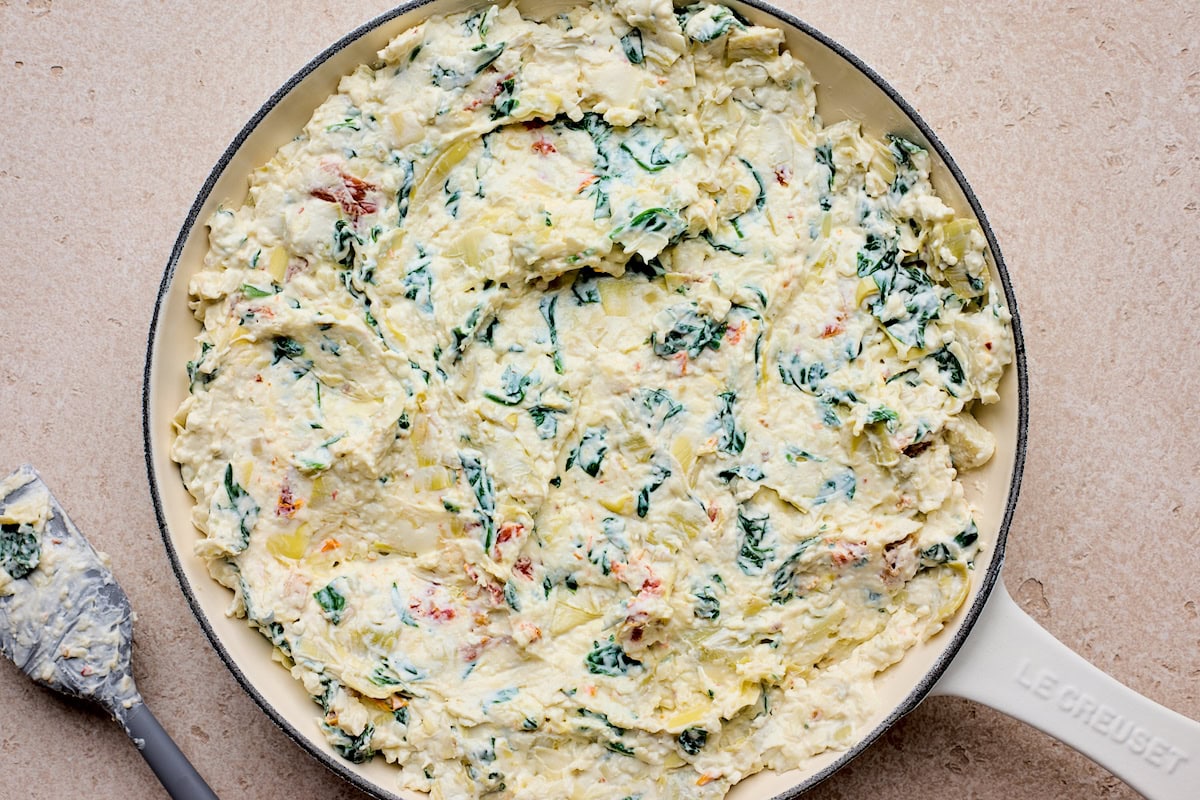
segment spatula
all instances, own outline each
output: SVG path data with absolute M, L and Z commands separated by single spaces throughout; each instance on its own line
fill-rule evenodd
M 26 464 L 0 482 L 0 650 L 35 682 L 61 693 L 97 703 L 109 711 L 126 732 L 174 800 L 217 800 L 215 795 L 147 708 L 135 685 L 130 666 L 132 643 L 132 616 L 129 601 L 103 559 L 76 528 L 33 468 Z

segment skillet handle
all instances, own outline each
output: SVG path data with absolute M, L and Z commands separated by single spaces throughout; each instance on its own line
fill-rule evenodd
M 978 620 L 956 657 L 930 694 L 949 694 L 974 700 L 1038 728 L 1096 761 L 1150 800 L 1194 800 L 1200 781 L 1200 724 L 1133 692 L 1059 642 L 1019 608 L 998 580 Z
M 220 800 L 186 758 L 144 703 L 133 706 L 122 721 L 128 734 L 173 800 Z

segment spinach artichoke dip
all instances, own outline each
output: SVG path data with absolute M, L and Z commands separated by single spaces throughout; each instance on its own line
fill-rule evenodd
M 979 535 L 958 475 L 989 460 L 995 443 L 971 410 L 990 401 L 1013 350 L 1008 315 L 987 272 L 983 231 L 934 195 L 928 153 L 903 137 L 866 135 L 854 121 L 823 126 L 807 68 L 784 49 L 781 31 L 753 25 L 720 4 L 675 8 L 666 0 L 604 0 L 537 22 L 506 5 L 432 19 L 405 32 L 343 81 L 297 137 L 252 175 L 246 204 L 213 214 L 206 265 L 189 286 L 202 327 L 173 444 L 212 574 L 318 705 L 313 722 L 346 760 L 385 758 L 398 766 L 398 787 L 444 798 L 719 798 L 746 775 L 854 743 L 874 710 L 873 677 L 940 629 L 964 600 Z

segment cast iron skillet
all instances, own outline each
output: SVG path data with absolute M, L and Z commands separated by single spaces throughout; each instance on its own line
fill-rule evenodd
M 1026 442 L 1027 390 L 1025 355 L 1015 296 L 998 244 L 979 203 L 956 164 L 928 125 L 880 76 L 844 48 L 791 15 L 757 0 L 733 0 L 730 4 L 754 22 L 784 29 L 791 52 L 807 64 L 818 85 L 818 108 L 826 124 L 851 117 L 875 134 L 894 132 L 925 146 L 932 154 L 934 188 L 960 214 L 973 214 L 988 238 L 990 266 L 1011 314 L 1016 358 L 1000 385 L 1001 401 L 980 411 L 977 418 L 997 436 L 997 451 L 991 462 L 964 481 L 975 507 L 982 545 L 967 602 L 941 633 L 915 649 L 878 679 L 879 710 L 848 751 L 823 753 L 785 773 L 759 773 L 735 787 L 729 798 L 795 798 L 843 766 L 930 694 L 947 693 L 973 698 L 1031 723 L 1100 762 L 1144 794 L 1156 798 L 1192 798 L 1200 780 L 1200 725 L 1133 693 L 1061 645 L 1016 607 L 998 580 L 1006 538 L 1020 486 Z M 221 156 L 193 203 L 167 264 L 150 329 L 143 395 L 145 454 L 156 513 L 171 562 L 194 614 L 231 672 L 271 719 L 308 752 L 355 786 L 378 798 L 395 799 L 395 769 L 380 758 L 363 765 L 353 765 L 334 754 L 315 725 L 316 708 L 301 686 L 270 659 L 270 644 L 241 620 L 225 616 L 231 594 L 209 577 L 205 564 L 192 553 L 198 534 L 189 521 L 192 502 L 169 455 L 174 414 L 188 391 L 184 365 L 192 357 L 198 326 L 187 307 L 187 280 L 200 268 L 207 245 L 205 221 L 220 203 L 239 204 L 246 195 L 248 175 L 300 129 L 320 102 L 335 91 L 339 77 L 368 61 L 395 35 L 431 15 L 452 13 L 483 4 L 477 0 L 412 0 L 354 30 L 311 61 L 274 94 L 251 119 Z M 542 16 L 574 3 L 569 0 L 522 0 L 518 4 L 527 15 Z

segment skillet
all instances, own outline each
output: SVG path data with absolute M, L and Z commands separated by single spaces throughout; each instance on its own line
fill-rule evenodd
M 882 78 L 842 47 L 789 14 L 755 0 L 728 3 L 754 22 L 784 29 L 790 51 L 807 64 L 818 85 L 818 105 L 825 123 L 857 118 L 871 134 L 897 133 L 929 149 L 935 190 L 958 213 L 976 217 L 989 243 L 989 265 L 1011 313 L 1016 356 L 1000 387 L 1000 403 L 982 408 L 977 418 L 997 436 L 996 456 L 964 482 L 975 507 L 982 545 L 967 601 L 944 630 L 878 678 L 879 709 L 849 750 L 820 754 L 786 773 L 761 773 L 736 786 L 730 798 L 797 797 L 851 760 L 930 694 L 955 694 L 982 702 L 1037 726 L 1097 760 L 1150 798 L 1191 798 L 1200 782 L 1200 725 L 1136 695 L 1062 646 L 1017 608 L 999 581 L 1005 543 L 1020 487 L 1026 443 L 1028 394 L 1024 349 L 1016 299 L 998 243 L 966 179 L 929 126 Z M 308 64 L 267 101 L 224 152 L 191 207 L 166 268 L 151 325 L 143 395 L 145 453 L 156 513 L 174 570 L 198 621 L 233 674 L 264 711 L 305 749 L 352 784 L 378 798 L 395 798 L 393 769 L 381 760 L 354 766 L 335 755 L 311 721 L 315 713 L 309 696 L 270 660 L 270 645 L 241 621 L 224 616 L 230 594 L 209 577 L 205 563 L 191 552 L 198 534 L 190 523 L 191 501 L 169 456 L 174 413 L 188 391 L 183 365 L 191 356 L 198 327 L 187 307 L 187 280 L 200 266 L 208 243 L 204 221 L 220 202 L 239 202 L 245 196 L 247 175 L 299 129 L 319 102 L 334 91 L 338 78 L 367 60 L 393 36 L 428 16 L 458 12 L 480 3 L 467 0 L 414 0 L 352 31 Z M 518 4 L 526 14 L 541 16 L 572 3 L 561 0 L 530 0 Z

